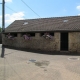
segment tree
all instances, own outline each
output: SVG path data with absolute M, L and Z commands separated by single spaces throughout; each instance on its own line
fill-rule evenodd
M 0 31 L 1 33 L 2 29 L 0 26 Z

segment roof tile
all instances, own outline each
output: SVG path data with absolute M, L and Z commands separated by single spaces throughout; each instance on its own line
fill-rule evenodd
M 66 31 L 64 30 L 71 31 L 80 31 L 80 16 L 70 16 L 66 17 L 58 17 L 48 18 L 34 19 L 21 20 L 17 20 L 15 21 L 6 28 L 5 32 L 22 32 L 37 31 Z M 23 22 L 28 22 L 28 24 L 26 25 L 22 25 L 25 23 Z M 64 22 L 65 19 L 66 22 Z

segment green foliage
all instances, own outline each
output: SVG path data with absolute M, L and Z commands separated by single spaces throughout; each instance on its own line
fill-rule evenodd
M 1 33 L 2 29 L 0 26 L 0 31 Z

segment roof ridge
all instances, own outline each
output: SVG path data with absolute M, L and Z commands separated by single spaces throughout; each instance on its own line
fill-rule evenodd
M 68 18 L 73 17 L 80 17 L 79 15 L 75 15 L 77 16 L 63 16 L 55 17 L 51 17 L 39 18 L 28 19 L 18 20 L 14 20 L 17 21 L 22 21 L 31 20 L 35 20 L 46 19 L 50 19 L 57 18 L 55 19 L 60 18 L 66 18 L 70 17 Z

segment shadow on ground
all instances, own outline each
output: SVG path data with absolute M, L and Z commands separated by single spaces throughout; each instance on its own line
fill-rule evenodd
M 76 56 L 80 56 L 80 53 L 79 52 L 75 52 L 63 51 L 47 51 L 36 49 L 38 50 L 33 49 L 25 48 L 27 49 L 23 48 L 17 48 L 10 46 L 5 46 L 5 48 L 13 49 L 18 50 L 30 52 L 41 54 L 54 55 L 65 55 Z

